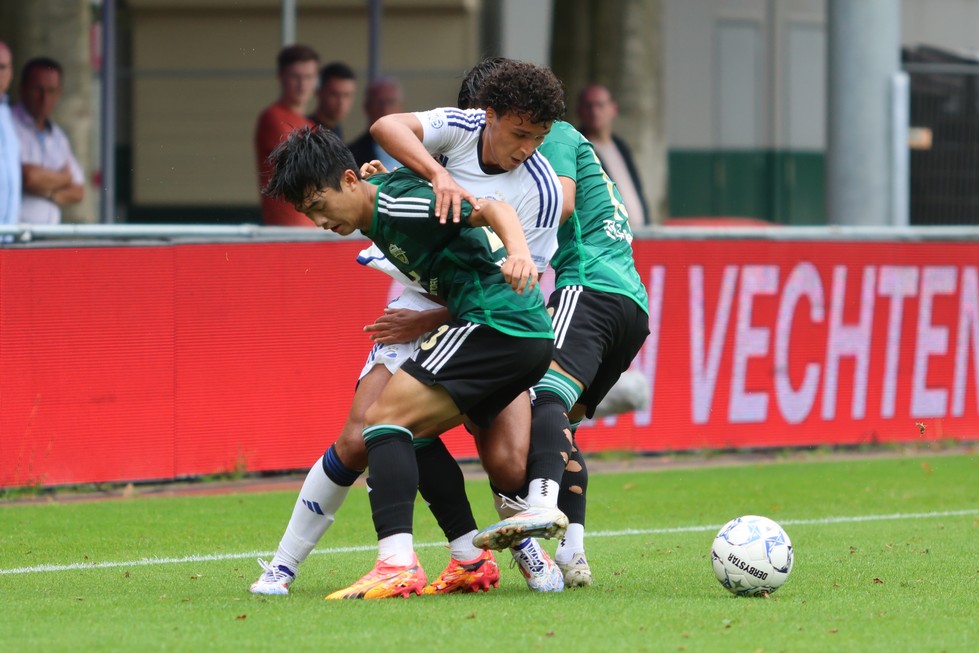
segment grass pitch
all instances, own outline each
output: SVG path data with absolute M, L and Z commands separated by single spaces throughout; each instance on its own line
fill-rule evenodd
M 0 642 L 10 651 L 494 651 L 962 651 L 979 651 L 979 455 L 962 454 L 837 461 L 784 462 L 592 475 L 589 490 L 588 556 L 596 576 L 595 586 L 554 595 L 531 594 L 503 554 L 501 587 L 486 594 L 366 601 L 322 601 L 324 595 L 355 580 L 372 566 L 375 550 L 366 492 L 358 486 L 286 597 L 258 597 L 246 592 L 260 570 L 253 558 L 272 552 L 296 500 L 293 492 L 35 504 L 0 504 Z M 792 538 L 797 561 L 788 582 L 768 599 L 733 597 L 718 584 L 710 568 L 709 549 L 716 530 L 730 518 L 752 512 L 778 520 Z M 421 502 L 417 505 L 415 538 L 421 560 L 430 577 L 437 575 L 449 559 L 434 521 Z M 468 490 L 481 525 L 493 520 L 487 483 L 471 481 Z

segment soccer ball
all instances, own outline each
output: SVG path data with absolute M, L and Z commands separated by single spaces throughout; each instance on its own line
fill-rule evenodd
M 765 517 L 753 515 L 747 515 L 732 520 L 722 527 L 715 537 L 711 552 L 713 570 L 720 583 L 731 592 L 740 596 L 769 595 L 786 581 L 793 566 L 793 549 L 789 537 L 777 523 Z

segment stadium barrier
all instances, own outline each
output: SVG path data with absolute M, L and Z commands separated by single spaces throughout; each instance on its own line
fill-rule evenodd
M 305 469 L 324 451 L 342 427 L 370 341 L 363 332 L 396 290 L 386 277 L 354 263 L 365 240 L 331 238 L 314 230 L 128 228 L 108 225 L 15 231 L 19 242 L 0 247 L 0 487 L 175 479 L 223 473 Z M 584 451 L 625 450 L 648 452 L 977 440 L 979 431 L 979 230 L 964 228 L 685 228 L 645 229 L 634 242 L 637 265 L 650 293 L 651 334 L 633 366 L 650 382 L 646 409 L 584 424 L 577 435 Z M 463 459 L 476 456 L 470 438 L 459 428 L 445 437 L 452 452 Z

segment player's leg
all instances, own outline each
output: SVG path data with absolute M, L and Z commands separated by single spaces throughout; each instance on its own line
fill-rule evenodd
M 522 392 L 494 419 L 492 424 L 485 428 L 475 430 L 474 436 L 481 463 L 488 476 L 494 492 L 506 494 L 512 497 L 525 495 L 526 485 L 526 468 L 530 437 L 531 407 L 529 393 Z
M 555 358 L 574 374 L 588 380 L 586 386 L 570 414 L 573 434 L 582 419 L 594 417 L 598 409 L 620 384 L 624 372 L 638 353 L 648 334 L 648 316 L 638 305 L 627 297 L 585 289 L 563 347 L 555 352 Z M 585 555 L 584 536 L 588 476 L 583 456 L 576 461 L 582 466 L 578 469 L 573 455 L 563 478 L 559 506 L 569 513 L 569 526 L 556 551 L 555 558 L 564 572 L 566 585 L 571 587 L 591 585 L 592 574 Z M 616 413 L 632 410 L 649 398 L 643 395 L 641 388 L 649 389 L 645 379 L 630 375 L 625 393 L 619 392 L 607 406 L 606 410 Z M 589 361 L 597 361 L 597 367 L 589 367 Z
M 648 332 L 648 318 L 641 308 L 627 297 L 591 290 L 578 285 L 557 289 L 549 301 L 555 327 L 555 352 L 551 367 L 534 389 L 536 397 L 533 408 L 532 434 L 528 467 L 529 487 L 527 502 L 532 506 L 548 507 L 557 503 L 558 489 L 571 453 L 572 432 L 569 411 L 581 399 L 587 410 L 591 412 L 639 350 Z M 520 531 L 519 518 L 514 517 L 482 530 L 476 543 L 494 548 Z M 555 450 L 565 457 L 557 459 L 554 455 Z M 582 523 L 573 530 L 584 530 Z
M 377 401 L 366 410 L 363 437 L 367 450 L 369 474 L 367 480 L 373 520 L 378 539 L 378 554 L 374 569 L 350 586 L 329 594 L 326 599 L 386 598 L 420 593 L 427 583 L 427 578 L 414 551 L 413 538 L 413 508 L 418 485 L 418 469 L 414 454 L 413 433 L 433 426 L 458 414 L 459 410 L 450 395 L 439 385 L 425 385 L 408 374 L 402 368 L 392 376 Z
M 569 524 L 567 531 L 559 541 L 554 558 L 564 577 L 565 585 L 569 587 L 588 586 L 592 584 L 592 575 L 584 551 L 585 512 L 588 481 L 588 473 L 585 458 L 573 440 L 571 455 L 563 477 L 558 506 L 568 516 Z M 577 403 L 570 416 L 573 436 L 580 422 L 580 417 L 576 419 L 575 413 L 583 414 L 583 407 Z
M 588 481 L 588 472 L 585 458 L 574 441 L 572 453 L 563 478 L 557 507 L 569 517 L 569 525 L 565 534 L 560 540 L 554 558 L 563 572 L 566 586 L 571 587 L 588 586 L 592 584 L 592 573 L 586 557 L 584 545 L 585 515 Z M 597 418 L 631 412 L 648 406 L 650 399 L 650 389 L 645 377 L 638 371 L 633 372 L 627 371 L 621 374 L 607 394 L 599 402 L 593 414 Z M 572 434 L 575 434 L 588 408 L 579 401 L 573 408 L 570 417 Z
M 333 521 L 335 513 L 345 499 L 350 487 L 365 469 L 367 459 L 362 434 L 365 411 L 377 398 L 395 370 L 410 357 L 415 348 L 415 343 L 376 345 L 371 349 L 361 373 L 347 419 L 337 440 L 311 468 L 301 489 L 290 520 L 271 563 L 258 560 L 264 572 L 250 588 L 250 592 L 264 594 L 287 594 L 289 586 L 297 575 L 299 565 L 306 559 Z
M 453 319 L 420 347 L 414 360 L 408 360 L 389 382 L 378 401 L 367 410 L 364 437 L 367 447 L 372 516 L 379 539 L 379 558 L 375 569 L 349 588 L 333 593 L 327 598 L 370 598 L 419 592 L 418 582 L 425 582 L 413 548 L 412 531 L 413 504 L 418 484 L 418 467 L 413 451 L 413 433 L 434 427 L 464 412 L 477 426 L 485 427 L 521 392 L 543 373 L 553 349 L 551 339 L 513 337 L 491 328 Z
M 558 495 L 564 470 L 570 455 L 571 435 L 567 413 L 581 389 L 577 381 L 559 371 L 560 367 L 552 361 L 546 374 L 534 387 L 535 397 L 531 417 L 531 432 L 527 463 L 528 490 L 526 498 L 517 513 L 481 530 L 474 539 L 474 543 L 481 548 L 498 550 L 513 547 L 527 538 L 542 537 L 546 539 L 563 535 L 567 525 L 567 517 L 557 507 Z
M 367 457 L 362 434 L 365 410 L 378 398 L 392 374 L 384 365 L 375 365 L 360 379 L 345 423 L 338 438 L 311 468 L 301 488 L 290 519 L 271 562 L 260 561 L 264 571 L 250 588 L 251 593 L 268 594 L 287 594 L 289 586 L 298 574 L 299 568 L 334 521 L 335 514 L 344 501 L 350 488 L 366 467 Z
M 476 440 L 481 462 L 489 477 L 495 505 L 501 519 L 509 518 L 520 512 L 524 506 L 520 497 L 526 496 L 526 465 L 529 448 L 531 415 L 529 393 L 523 392 L 486 428 L 476 430 Z M 510 547 L 510 553 L 530 589 L 534 591 L 547 592 L 563 590 L 563 572 L 534 538 L 521 538 Z
M 492 552 L 479 549 L 472 544 L 472 539 L 477 531 L 476 524 L 466 492 L 464 477 L 458 463 L 438 437 L 426 437 L 420 433 L 415 439 L 415 451 L 419 474 L 419 492 L 428 505 L 447 538 L 450 552 L 450 561 L 441 574 L 422 590 L 422 594 L 441 594 L 463 592 L 487 591 L 499 584 L 499 570 Z M 439 434 L 448 428 L 438 427 Z

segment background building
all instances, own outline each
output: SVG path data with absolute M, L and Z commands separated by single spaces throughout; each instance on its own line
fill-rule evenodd
M 633 147 L 642 166 L 648 201 L 660 219 L 690 216 L 740 216 L 787 224 L 826 224 L 828 0 L 501 0 L 383 0 L 376 65 L 381 73 L 401 78 L 409 110 L 454 103 L 460 75 L 483 54 L 499 54 L 551 64 L 568 85 L 569 116 L 574 117 L 574 97 L 584 82 L 605 81 L 620 100 L 619 132 Z M 116 222 L 257 222 L 259 213 L 251 139 L 256 113 L 275 97 L 274 56 L 281 44 L 283 0 L 116 0 L 118 83 L 116 97 Z M 946 51 L 939 74 L 908 53 L 912 92 L 912 142 L 911 223 L 979 223 L 978 201 L 940 202 L 935 195 L 967 195 L 973 167 L 955 151 L 975 149 L 965 135 L 978 114 L 969 100 L 979 47 L 979 2 L 960 0 L 876 0 L 900 15 L 901 44 L 907 52 L 926 46 Z M 67 59 L 66 94 L 59 115 L 87 167 L 95 192 L 99 183 L 99 24 L 103 0 L 0 0 L 0 37 L 13 44 L 17 63 L 42 52 Z M 358 98 L 344 128 L 352 136 L 365 128 L 360 104 L 370 64 L 370 2 L 363 0 L 296 0 L 296 40 L 316 47 L 325 61 L 343 59 L 359 73 Z M 98 209 L 89 204 L 68 219 L 85 222 L 98 221 Z M 552 61 L 554 47 L 565 47 L 569 38 L 580 50 Z M 954 189 L 933 186 L 951 175 L 962 182 Z M 956 121 L 935 128 L 944 111 Z

